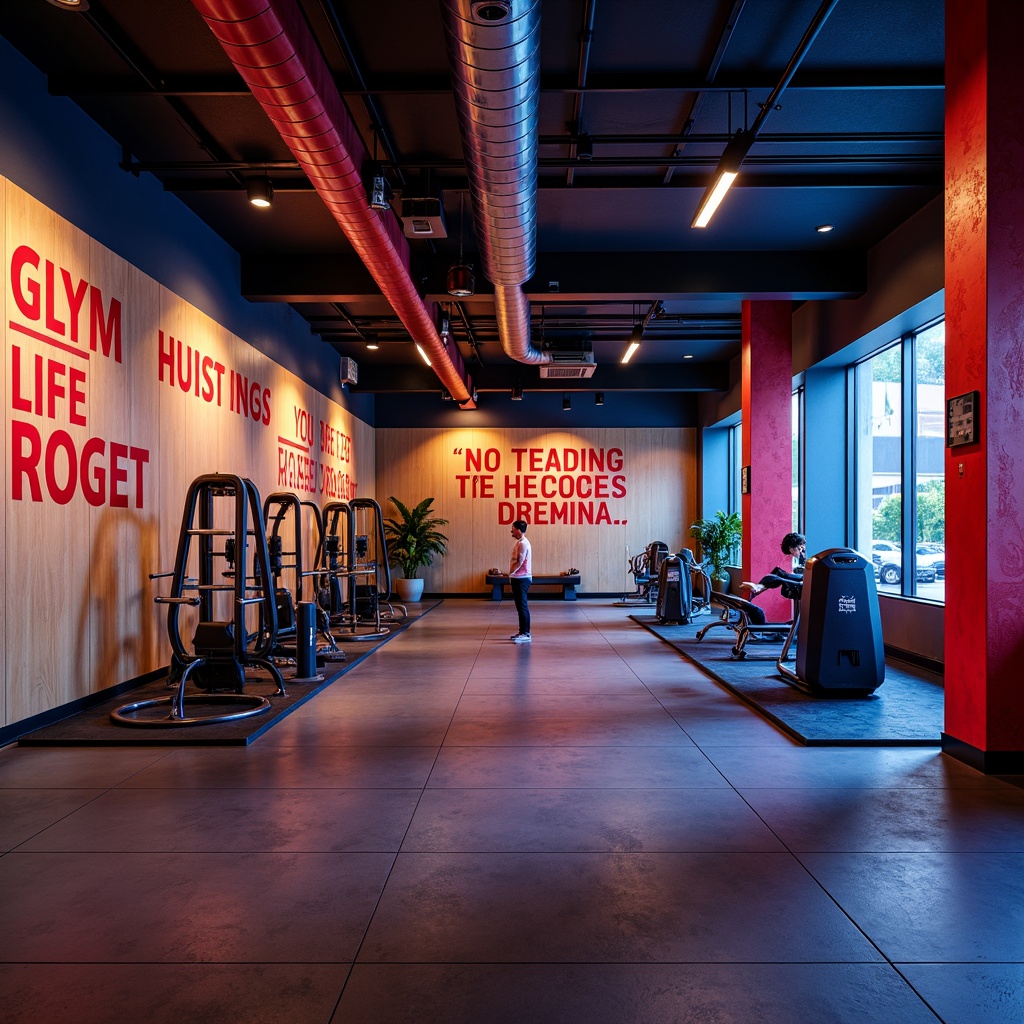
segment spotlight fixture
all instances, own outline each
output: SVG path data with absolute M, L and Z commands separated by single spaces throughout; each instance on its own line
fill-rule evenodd
M 60 9 L 80 13 L 87 11 L 89 8 L 89 0 L 47 0 L 50 4 Z
M 743 160 L 746 156 L 754 140 L 753 133 L 740 129 L 727 144 L 720 160 L 711 184 L 707 187 L 690 227 L 699 228 L 706 227 L 729 189 L 737 177 Z
M 633 327 L 628 346 L 620 361 L 623 365 L 628 363 L 634 354 L 640 346 L 643 335 L 643 325 L 639 323 Z
M 578 160 L 584 162 L 589 162 L 593 160 L 593 141 L 592 136 L 588 133 L 582 133 L 577 137 L 576 150 L 576 155 Z
M 523 388 L 520 382 L 516 381 L 512 386 L 511 395 L 511 400 L 516 401 L 523 401 Z
M 370 176 L 370 205 L 372 209 L 383 212 L 390 209 L 390 202 L 393 197 L 393 190 L 379 163 L 375 163 L 372 168 L 373 172 Z
M 273 197 L 273 187 L 269 178 L 252 178 L 247 181 L 246 187 L 248 200 L 250 204 L 259 208 L 268 208 L 272 205 Z
M 365 338 L 365 345 L 368 350 L 375 350 L 379 349 L 379 342 L 377 336 L 374 334 L 367 334 Z
M 562 407 L 563 411 L 571 411 L 571 397 L 567 394 L 563 394 Z
M 459 256 L 458 263 L 453 265 L 448 271 L 446 286 L 449 294 L 456 297 L 467 297 L 473 295 L 475 290 L 475 279 L 471 268 L 464 263 L 463 256 L 464 222 L 464 193 L 460 193 L 460 223 Z
M 827 223 L 825 224 L 821 224 L 815 227 L 816 232 L 824 234 L 824 233 L 828 233 L 834 230 L 835 226 L 836 225 Z
M 595 392 L 595 406 L 604 406 L 604 392 Z

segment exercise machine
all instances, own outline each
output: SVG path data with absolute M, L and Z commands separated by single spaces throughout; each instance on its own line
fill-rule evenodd
M 800 690 L 816 696 L 867 696 L 884 682 L 884 650 L 877 594 L 872 563 L 850 548 L 831 548 L 814 556 L 806 562 L 799 609 L 776 666 L 785 680 Z M 797 643 L 795 671 L 782 663 L 795 635 Z
M 321 568 L 324 584 L 318 599 L 329 615 L 331 635 L 341 642 L 373 641 L 387 636 L 391 630 L 381 622 L 379 594 L 384 585 L 390 594 L 390 570 L 387 561 L 382 512 L 374 499 L 353 499 L 348 502 L 338 500 L 330 502 L 322 508 L 324 561 Z M 361 596 L 368 615 L 361 620 L 359 604 Z M 364 533 L 357 533 L 357 526 L 364 529 Z
M 314 502 L 301 500 L 291 492 L 275 492 L 266 498 L 263 508 L 278 617 L 276 655 L 297 660 L 295 681 L 319 681 L 324 677 L 317 672 L 317 659 L 342 661 L 346 658 L 330 634 L 328 616 L 315 600 L 315 593 L 321 574 L 319 567 L 323 541 L 323 527 L 319 506 Z M 312 559 L 304 555 L 308 540 L 313 543 Z M 319 634 L 327 645 L 319 650 L 315 639 Z
M 167 685 L 177 691 L 173 696 L 129 703 L 110 713 L 117 724 L 133 726 L 166 726 L 197 725 L 243 718 L 265 712 L 272 706 L 264 696 L 244 694 L 247 667 L 266 669 L 277 686 L 276 695 L 285 695 L 284 681 L 271 656 L 277 639 L 277 609 L 273 576 L 259 492 L 252 481 L 228 474 L 208 474 L 196 478 L 189 487 L 184 504 L 173 571 L 152 574 L 150 579 L 171 578 L 170 595 L 155 597 L 155 603 L 167 605 L 167 632 L 172 651 Z M 190 607 L 199 610 L 190 647 L 185 644 L 182 611 Z M 186 694 L 186 685 L 190 680 L 201 693 Z M 258 625 L 248 629 L 254 613 L 258 613 Z M 205 708 L 211 711 L 189 714 L 193 708 Z
M 692 617 L 692 584 L 691 575 L 682 558 L 674 554 L 669 554 L 661 560 L 658 579 L 656 614 L 661 624 L 672 623 L 688 623 Z

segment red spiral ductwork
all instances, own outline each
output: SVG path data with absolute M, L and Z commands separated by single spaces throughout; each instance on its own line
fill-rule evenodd
M 433 370 L 461 408 L 475 408 L 463 361 L 455 345 L 445 346 L 438 334 L 431 311 L 420 296 L 410 274 L 408 244 L 393 213 L 374 211 L 369 204 L 360 171 L 367 153 L 336 88 L 330 72 L 294 0 L 192 0 L 194 4 L 293 154 L 413 339 L 429 357 Z

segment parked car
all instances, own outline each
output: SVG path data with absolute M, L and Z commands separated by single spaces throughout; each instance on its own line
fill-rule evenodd
M 934 568 L 937 579 L 945 579 L 945 565 L 944 546 L 933 542 L 922 542 L 917 545 L 917 562 L 919 566 L 923 564 L 930 565 Z
M 890 541 L 875 541 L 872 545 L 872 557 L 876 577 L 880 583 L 887 585 L 896 585 L 902 580 L 902 551 L 900 545 Z M 941 560 L 944 573 L 944 558 L 927 552 L 925 558 L 918 554 L 916 562 L 916 578 L 918 583 L 928 583 L 935 582 L 937 578 L 937 571 L 934 565 L 935 561 Z

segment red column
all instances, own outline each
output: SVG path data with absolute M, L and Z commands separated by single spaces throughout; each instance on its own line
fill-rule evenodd
M 791 412 L 792 380 L 792 304 L 788 301 L 744 301 L 742 305 L 742 430 L 743 464 L 750 467 L 749 492 L 742 497 L 743 538 L 741 555 L 745 579 L 756 581 L 778 564 L 787 569 L 792 562 L 781 553 L 780 541 L 792 528 L 792 435 Z M 792 616 L 792 603 L 782 598 L 777 589 L 758 597 L 758 604 L 764 608 L 769 621 L 784 621 Z
M 994 772 L 1024 769 L 1024 463 L 1024 178 L 1024 97 L 1021 90 L 1019 42 L 1024 31 L 1024 6 L 1013 0 L 946 0 L 946 397 L 980 391 L 979 442 L 946 450 L 945 750 L 983 769 Z

